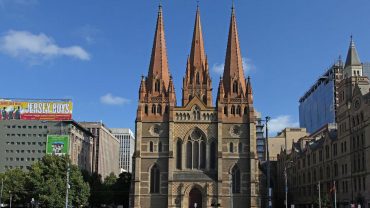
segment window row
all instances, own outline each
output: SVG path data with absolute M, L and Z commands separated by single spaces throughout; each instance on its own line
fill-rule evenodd
M 9 153 L 38 153 L 36 152 L 40 153 L 44 153 L 47 151 L 43 150 L 8 150 L 8 149 L 4 152 Z
M 13 138 L 14 136 L 21 137 L 47 137 L 47 134 L 16 134 L 12 133 L 14 134 L 7 133 L 6 136 L 8 137 L 12 136 Z
M 14 141 L 10 142 L 9 141 L 5 143 L 8 145 L 27 145 L 25 144 L 30 145 L 34 145 L 38 144 L 40 146 L 46 145 L 46 142 L 12 142 Z
M 157 145 L 157 150 L 155 151 L 159 152 L 162 152 L 163 151 L 163 147 L 162 142 L 159 141 Z M 151 141 L 149 143 L 149 152 L 154 152 L 154 143 L 155 142 Z
M 31 167 L 32 166 L 24 166 L 26 167 L 22 166 L 13 166 L 15 167 L 11 166 L 4 166 L 6 170 L 15 168 L 24 169 L 25 168 L 29 170 Z
M 42 126 L 35 126 L 37 125 L 31 126 L 22 125 L 24 126 L 17 125 L 19 126 L 15 125 L 11 125 L 13 126 L 7 125 L 7 128 L 15 128 L 22 129 L 20 128 L 26 129 L 26 128 L 30 129 L 34 128 L 32 129 L 38 129 L 36 128 L 41 129 L 47 129 L 47 126 L 46 125 Z
M 151 109 L 151 114 L 157 115 L 155 114 L 161 115 L 163 111 L 162 109 L 163 109 L 162 105 L 159 104 L 155 105 L 157 104 L 152 104 Z M 149 113 L 149 106 L 146 104 L 144 107 L 144 112 L 147 116 Z M 167 114 L 168 112 L 168 106 L 167 104 L 164 108 L 164 113 Z
M 230 114 L 229 113 L 228 109 L 229 110 L 228 106 L 224 106 L 224 115 L 234 115 L 234 116 L 237 115 L 242 116 L 242 113 L 241 107 L 240 105 L 234 106 L 236 105 L 232 105 L 230 108 Z M 246 107 L 244 107 L 244 112 L 243 114 L 246 115 L 248 114 L 248 108 Z
M 24 157 L 20 158 L 6 157 L 5 160 L 8 161 L 29 161 L 42 160 L 39 158 L 33 158 L 27 157 L 29 158 L 22 158 Z

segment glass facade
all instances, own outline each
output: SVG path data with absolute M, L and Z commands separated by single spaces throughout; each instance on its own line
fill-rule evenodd
M 339 72 L 340 68 L 335 65 L 327 71 L 323 76 L 321 76 L 306 94 L 300 99 L 299 112 L 299 119 L 301 128 L 306 128 L 308 133 L 312 133 L 316 131 L 325 125 L 329 123 L 335 123 L 336 111 L 336 101 L 335 97 L 336 91 L 336 81 L 341 75 Z
M 370 80 L 370 63 L 364 63 L 363 66 L 363 76 L 367 76 Z

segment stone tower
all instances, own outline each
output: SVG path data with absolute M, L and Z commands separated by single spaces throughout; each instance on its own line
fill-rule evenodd
M 208 66 L 207 58 L 205 54 L 199 7 L 197 8 L 190 55 L 187 59 L 186 72 L 183 80 L 182 99 L 181 107 L 176 105 L 176 97 L 172 80 L 168 68 L 162 11 L 159 6 L 157 25 L 148 76 L 142 78 L 139 93 L 139 100 L 136 123 L 136 140 L 131 197 L 131 207 L 140 208 L 193 207 L 202 208 L 214 206 L 218 204 L 224 207 L 258 207 L 258 180 L 257 159 L 255 139 L 255 120 L 251 82 L 245 80 L 234 9 L 232 10 L 224 73 L 219 85 L 216 107 L 212 106 L 212 86 Z

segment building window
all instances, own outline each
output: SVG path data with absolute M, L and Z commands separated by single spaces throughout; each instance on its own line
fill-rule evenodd
M 161 81 L 157 80 L 155 82 L 155 92 L 159 92 L 160 90 L 160 82 Z
M 148 114 L 148 105 L 145 105 L 144 110 L 145 114 Z
M 200 84 L 200 79 L 198 71 L 196 74 L 196 84 Z
M 238 93 L 238 85 L 237 81 L 234 81 L 233 86 L 233 93 Z
M 176 165 L 177 169 L 181 169 L 182 163 L 182 143 L 180 139 L 177 142 L 176 152 L 177 154 L 176 161 Z
M 151 169 L 150 174 L 150 193 L 159 193 L 160 191 L 160 171 L 156 163 Z
M 247 115 L 248 111 L 248 108 L 246 107 L 244 107 L 244 115 Z
M 150 141 L 149 146 L 149 151 L 152 152 L 154 151 L 154 145 L 152 141 Z
M 156 114 L 156 105 L 153 104 L 152 107 L 152 114 Z
M 236 165 L 235 165 L 232 170 L 232 192 L 235 193 L 240 193 L 241 178 L 240 177 L 240 170 L 238 166 Z
M 162 106 L 159 104 L 157 107 L 157 112 L 158 114 L 162 114 Z
M 236 109 L 236 113 L 237 115 L 241 115 L 241 108 L 239 104 Z
M 187 152 L 186 150 L 187 158 L 187 163 L 186 167 L 190 169 L 192 168 L 192 143 L 189 141 L 188 140 L 186 147 Z
M 231 110 L 231 114 L 234 115 L 235 115 L 235 107 L 236 106 L 232 105 Z
M 232 153 L 234 152 L 234 147 L 232 142 L 230 142 L 229 147 L 229 152 Z
M 228 110 L 227 106 L 224 106 L 224 115 L 227 115 L 228 114 Z

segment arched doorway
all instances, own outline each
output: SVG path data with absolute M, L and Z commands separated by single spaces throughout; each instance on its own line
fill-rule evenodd
M 190 191 L 189 196 L 189 208 L 202 208 L 202 195 L 201 191 L 197 188 L 194 188 Z

